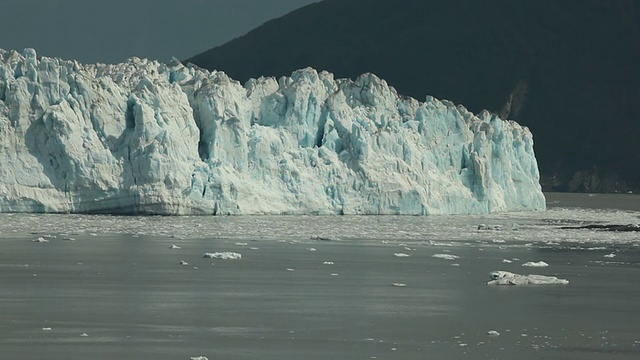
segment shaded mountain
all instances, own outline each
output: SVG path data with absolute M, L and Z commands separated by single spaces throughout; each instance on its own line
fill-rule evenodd
M 305 7 L 267 23 L 240 38 L 186 60 L 204 68 L 221 70 L 242 82 L 252 77 L 289 75 L 293 70 L 308 66 L 333 72 L 339 77 L 355 78 L 361 73 L 372 72 L 385 79 L 401 93 L 421 100 L 430 95 L 462 104 L 474 112 L 487 109 L 529 126 L 534 133 L 538 158 L 545 190 L 574 191 L 623 191 L 640 189 L 640 122 L 634 102 L 640 98 L 640 2 L 631 0 L 532 0 L 514 1 L 492 0 L 326 0 Z

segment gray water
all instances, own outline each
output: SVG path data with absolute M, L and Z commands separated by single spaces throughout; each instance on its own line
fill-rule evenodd
M 580 219 L 627 220 L 637 218 L 639 213 L 559 209 L 542 213 L 430 218 L 414 217 L 232 217 L 216 219 L 216 227 L 209 227 L 209 218 L 154 218 L 24 215 L 0 216 L 0 359 L 185 359 L 199 355 L 217 359 L 640 359 L 640 249 L 638 235 L 558 230 L 558 224 L 575 223 Z M 570 280 L 568 285 L 498 287 L 486 285 L 489 272 L 495 270 L 553 275 Z M 203 259 L 204 252 L 231 251 L 242 253 L 242 260 Z M 478 222 L 502 223 L 506 230 L 495 232 L 475 231 Z M 302 224 L 316 232 L 324 228 L 331 237 L 317 239 L 299 229 Z M 551 266 L 544 268 L 522 268 L 522 262 L 543 260 Z M 433 259 L 432 254 L 459 255 L 456 260 Z M 488 330 L 497 330 L 501 336 L 487 336 Z M 48 243 L 32 242 L 39 237 L 47 239 Z M 506 229 L 518 221 L 518 230 Z M 406 253 L 410 257 L 396 257 L 394 253 Z M 181 249 L 170 249 L 170 244 L 180 245 Z

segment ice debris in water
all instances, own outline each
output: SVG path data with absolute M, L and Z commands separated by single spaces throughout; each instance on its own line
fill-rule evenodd
M 554 276 L 534 275 L 522 275 L 504 271 L 492 271 L 490 275 L 491 280 L 486 283 L 490 285 L 529 285 L 527 284 L 535 285 L 558 284 L 567 284 L 570 282 L 565 279 L 560 279 Z
M 208 358 L 204 356 L 197 356 L 193 357 L 190 357 L 190 360 L 208 360 Z
M 180 265 L 187 266 L 185 265 L 189 265 L 188 262 L 187 262 L 183 260 L 181 262 L 180 260 Z
M 242 255 L 240 253 L 230 252 L 215 252 L 213 253 L 206 253 L 204 254 L 204 258 L 218 259 L 227 260 L 234 260 L 241 259 Z
M 505 263 L 512 263 L 512 261 L 507 259 L 503 259 L 502 262 Z
M 454 260 L 459 258 L 460 257 L 455 255 L 449 254 L 435 254 L 431 256 L 434 258 L 436 258 L 448 260 Z
M 617 254 L 611 253 L 603 256 L 606 258 L 614 258 L 616 255 Z
M 410 257 L 410 255 L 405 253 L 394 253 L 394 256 L 397 257 Z
M 402 283 L 393 283 L 392 286 L 399 287 L 406 287 L 406 284 Z
M 549 265 L 549 264 L 543 261 L 540 261 L 536 262 L 527 262 L 523 264 L 522 265 L 522 266 L 527 267 L 548 267 Z
M 492 336 L 498 336 L 501 334 L 497 331 L 495 330 L 491 330 L 487 332 L 487 335 Z
M 46 239 L 42 238 L 44 237 L 39 237 L 37 239 L 31 240 L 34 242 L 43 243 L 47 243 L 50 241 Z
M 173 244 L 168 248 L 171 249 L 180 249 L 182 248 L 174 244 Z
M 502 225 L 494 225 L 478 224 L 477 229 L 480 230 L 490 230 L 499 231 L 503 229 Z

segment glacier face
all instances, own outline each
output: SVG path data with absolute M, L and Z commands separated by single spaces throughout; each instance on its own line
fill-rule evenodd
M 52 212 L 162 214 L 453 214 L 545 209 L 530 130 L 513 122 L 501 120 L 486 111 L 476 116 L 460 106 L 428 97 L 424 103 L 398 95 L 386 82 L 369 73 L 352 81 L 308 68 L 294 72 L 291 77 L 253 79 L 243 86 L 221 72 L 212 72 L 174 62 L 167 65 L 135 58 L 119 65 L 87 64 L 36 56 L 35 50 L 27 49 L 22 53 L 0 50 L 0 212 Z

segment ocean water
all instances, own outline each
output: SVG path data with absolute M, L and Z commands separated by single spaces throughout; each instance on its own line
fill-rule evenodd
M 545 212 L 433 217 L 304 217 L 142 217 L 0 214 L 0 359 L 188 359 L 199 355 L 212 359 L 639 359 L 640 355 L 640 234 L 563 229 L 559 227 L 596 223 L 640 223 L 640 214 L 635 195 L 620 196 L 548 194 L 549 209 Z M 486 286 L 491 270 L 554 276 L 569 280 L 569 285 Z M 203 253 L 219 251 L 240 252 L 242 260 L 204 259 Z M 522 267 L 522 263 L 545 261 L 549 267 Z M 478 230 L 478 225 L 501 226 L 501 230 Z M 433 257 L 438 254 L 454 255 L 452 260 Z M 492 329 L 501 335 L 487 335 Z

